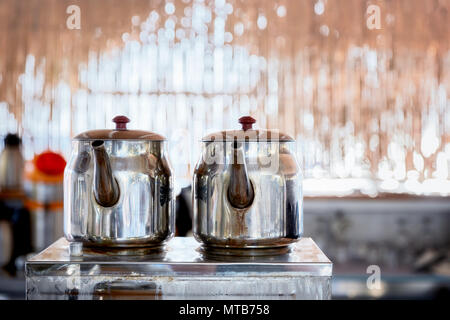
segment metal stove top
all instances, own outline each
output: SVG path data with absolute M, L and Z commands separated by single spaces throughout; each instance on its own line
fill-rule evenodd
M 81 252 L 73 254 L 74 250 L 73 245 L 63 238 L 60 239 L 43 251 L 30 259 L 27 263 L 28 269 L 41 267 L 46 269 L 46 275 L 58 275 L 63 269 L 63 265 L 75 264 L 80 265 L 96 265 L 102 268 L 102 272 L 121 272 L 125 274 L 129 272 L 136 273 L 173 275 L 188 274 L 216 275 L 226 273 L 243 272 L 247 274 L 258 273 L 275 272 L 284 274 L 291 273 L 309 276 L 332 276 L 332 263 L 324 254 L 311 238 L 303 238 L 290 247 L 289 253 L 258 256 L 229 256 L 213 255 L 203 249 L 199 243 L 192 237 L 176 237 L 167 243 L 163 250 L 147 249 L 147 252 L 140 249 L 134 252 L 129 250 L 117 250 L 101 251 L 89 248 L 83 248 Z

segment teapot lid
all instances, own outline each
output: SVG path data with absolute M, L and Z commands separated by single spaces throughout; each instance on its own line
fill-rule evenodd
M 125 116 L 115 116 L 112 120 L 116 125 L 116 129 L 108 129 L 92 130 L 81 133 L 74 137 L 74 140 L 142 140 L 159 141 L 163 141 L 167 139 L 163 136 L 149 131 L 135 130 L 128 130 L 125 125 L 131 120 Z
M 292 137 L 288 135 L 277 130 L 255 129 L 251 128 L 256 121 L 255 119 L 249 116 L 245 116 L 240 118 L 239 117 L 239 122 L 242 126 L 242 130 L 225 130 L 209 134 L 201 139 L 203 142 L 220 141 L 240 141 L 263 142 L 269 142 L 273 141 L 284 142 L 295 141 Z

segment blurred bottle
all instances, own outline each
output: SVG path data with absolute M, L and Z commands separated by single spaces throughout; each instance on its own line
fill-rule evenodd
M 46 151 L 36 155 L 32 161 L 26 163 L 25 168 L 25 190 L 27 198 L 26 205 L 31 212 L 32 232 L 32 243 L 34 251 L 41 251 L 58 239 L 63 236 L 63 176 L 66 163 L 65 159 L 59 154 L 51 151 Z
M 24 160 L 20 149 L 21 143 L 21 139 L 15 134 L 8 134 L 4 140 L 5 147 L 0 155 L 0 190 L 6 192 L 16 192 L 22 190 L 23 184 L 23 180 Z
M 30 214 L 24 205 L 25 196 L 23 190 L 23 178 L 24 160 L 21 151 L 21 139 L 15 134 L 8 134 L 4 140 L 4 148 L 0 154 L 0 265 L 13 275 L 16 271 L 15 262 L 17 258 L 31 252 L 30 219 Z

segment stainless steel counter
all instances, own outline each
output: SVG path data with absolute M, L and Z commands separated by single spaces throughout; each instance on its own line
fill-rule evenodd
M 173 238 L 162 251 L 116 251 L 100 252 L 89 249 L 76 247 L 61 239 L 29 260 L 26 265 L 27 299 L 219 299 L 331 299 L 331 286 L 332 264 L 311 238 L 304 238 L 290 248 L 289 252 L 276 255 L 252 257 L 232 256 L 212 256 L 203 250 L 193 238 Z

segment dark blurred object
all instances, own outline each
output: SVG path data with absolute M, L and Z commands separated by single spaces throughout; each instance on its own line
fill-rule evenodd
M 64 170 L 66 163 L 65 159 L 58 153 L 48 150 L 34 156 L 33 160 L 26 163 L 25 168 L 25 182 L 26 206 L 31 214 L 31 232 L 32 246 L 34 251 L 41 251 L 58 239 L 63 236 L 63 182 Z
M 305 198 L 304 205 L 305 229 L 305 235 L 313 237 L 318 244 L 333 262 L 335 266 L 362 263 L 368 265 L 377 265 L 385 269 L 402 269 L 411 272 L 430 272 L 443 258 L 450 249 L 450 233 L 448 232 L 450 223 L 450 198 L 438 197 L 404 197 L 400 198 L 364 198 L 357 199 L 349 198 Z
M 19 136 L 15 134 L 7 134 L 7 135 L 4 140 L 5 146 L 19 146 L 21 144 L 21 140 Z
M 437 288 L 433 293 L 432 299 L 444 301 L 450 301 L 450 289 L 449 287 L 441 286 Z
M 13 275 L 16 273 L 15 261 L 19 257 L 32 251 L 31 242 L 30 212 L 24 207 L 23 202 L 20 198 L 14 199 L 1 199 L 4 194 L 0 198 L 0 224 L 2 228 L 2 233 L 0 247 L 2 257 L 0 259 L 3 265 L 3 268 L 9 273 Z
M 368 288 L 367 281 L 369 275 L 365 273 L 366 266 L 361 265 L 363 271 L 360 275 L 353 271 L 352 274 L 344 275 L 333 267 L 332 290 L 332 299 L 380 299 L 385 300 L 394 299 L 423 300 L 448 299 L 450 290 L 450 278 L 437 275 L 427 274 L 420 274 L 404 272 L 400 273 L 391 273 L 387 270 L 381 269 L 381 283 L 379 288 Z
M 24 162 L 22 154 L 20 148 L 21 143 L 21 139 L 15 134 L 8 134 L 3 141 L 5 146 L 0 155 L 0 190 L 14 191 L 21 190 L 23 185 L 23 176 Z
M 187 236 L 189 231 L 191 231 L 192 227 L 192 215 L 191 192 L 191 186 L 184 188 L 182 188 L 180 194 L 176 198 L 176 236 Z
M 450 233 L 448 232 L 450 223 L 450 198 L 438 197 L 419 197 L 391 195 L 375 198 L 351 197 L 339 198 L 304 198 L 305 234 L 312 237 L 333 262 L 333 298 L 338 299 L 433 299 L 445 296 L 445 290 L 450 289 Z M 381 274 L 381 287 L 377 289 L 368 289 L 367 281 L 370 275 L 368 266 L 379 266 Z
M 24 205 L 23 180 L 24 160 L 20 148 L 21 144 L 21 140 L 17 134 L 8 134 L 3 141 L 5 146 L 0 155 L 0 265 L 13 276 L 16 272 L 15 261 L 18 257 L 31 252 L 30 225 L 30 216 L 29 212 Z

